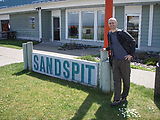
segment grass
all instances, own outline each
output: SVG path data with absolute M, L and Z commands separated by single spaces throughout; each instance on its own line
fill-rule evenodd
M 32 119 L 41 120 L 39 119 L 49 120 L 108 120 L 159 120 L 160 116 L 160 102 L 154 102 L 154 93 L 152 89 L 148 89 L 137 85 L 131 84 L 131 88 L 130 93 L 128 98 L 129 102 L 119 107 L 111 108 L 110 106 L 110 102 L 112 98 L 112 93 L 108 94 L 103 94 L 99 89 L 84 86 L 71 82 L 55 78 L 32 72 L 24 71 L 23 68 L 23 63 L 14 64 L 0 67 L 0 117 L 1 120 L 15 120 L 13 119 L 22 120 L 34 120 Z
M 131 65 L 131 68 L 136 69 L 138 69 L 148 71 L 155 72 L 156 70 L 156 68 L 147 68 L 140 66 L 135 65 Z
M 14 48 L 18 49 L 22 49 L 22 43 L 25 43 L 31 41 L 29 40 L 20 40 L 10 39 L 6 39 L 4 40 L 0 40 L 0 46 L 3 47 Z M 37 41 L 33 41 L 33 43 L 34 45 L 40 43 Z

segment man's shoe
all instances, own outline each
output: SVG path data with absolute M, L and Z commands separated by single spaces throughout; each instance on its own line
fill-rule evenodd
M 111 103 L 111 107 L 117 106 L 121 104 L 121 101 L 119 99 L 118 101 L 114 101 Z

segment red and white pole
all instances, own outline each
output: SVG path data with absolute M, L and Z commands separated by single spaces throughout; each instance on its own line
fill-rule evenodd
M 107 35 L 109 31 L 108 23 L 108 19 L 112 17 L 113 9 L 113 0 L 105 0 L 105 15 L 104 28 L 104 48 L 108 47 L 108 39 Z
M 99 86 L 102 91 L 106 93 L 113 91 L 112 84 L 113 84 L 112 80 L 113 81 L 111 76 L 112 72 L 110 66 L 109 61 L 107 61 L 108 59 L 108 55 L 110 54 L 110 50 L 109 52 L 104 49 L 102 49 L 100 52 L 101 61 L 100 68 L 100 81 Z M 108 39 L 107 35 L 109 31 L 108 20 L 108 19 L 112 17 L 113 5 L 113 0 L 105 0 L 105 14 L 104 29 L 104 44 L 103 48 L 106 48 L 107 48 L 109 44 L 108 43 Z

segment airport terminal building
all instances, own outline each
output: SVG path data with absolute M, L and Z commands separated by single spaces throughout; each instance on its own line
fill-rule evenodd
M 0 0 L 0 32 L 7 31 L 16 31 L 16 37 L 20 39 L 24 39 L 35 40 L 45 42 L 52 42 L 57 41 L 63 43 L 77 43 L 97 46 L 103 46 L 104 26 L 104 22 L 105 0 L 19 0 Z M 126 30 L 136 39 L 137 45 L 137 50 L 147 51 L 151 51 L 160 52 L 160 0 L 113 0 L 114 4 L 113 11 L 113 15 L 118 21 L 118 27 Z

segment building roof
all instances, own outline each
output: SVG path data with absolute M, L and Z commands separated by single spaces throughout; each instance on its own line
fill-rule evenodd
M 0 9 L 5 8 L 14 7 L 21 6 L 29 4 L 31 4 L 44 3 L 51 2 L 66 1 L 68 0 L 0 0 Z M 118 4 L 129 3 L 142 3 L 153 2 L 151 3 L 156 2 L 160 2 L 160 0 L 113 0 L 114 4 Z M 104 0 L 100 0 L 100 2 L 102 1 L 106 1 Z M 92 0 L 88 0 L 90 1 Z
M 73 8 L 83 6 L 83 7 L 92 6 L 104 6 L 105 2 L 105 0 L 0 0 L 0 15 L 9 14 L 20 12 L 36 11 L 38 7 L 39 7 L 44 10 L 54 9 L 67 8 Z M 115 6 L 134 5 L 145 5 L 156 4 L 160 4 L 160 0 L 113 0 L 113 2 Z
M 52 2 L 65 1 L 63 0 L 0 0 L 0 9 L 4 8 L 13 7 L 25 5 L 30 4 L 34 4 L 48 2 Z

